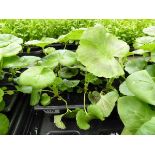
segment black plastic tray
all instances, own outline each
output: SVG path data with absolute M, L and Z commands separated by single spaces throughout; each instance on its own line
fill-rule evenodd
M 10 116 L 10 125 L 9 134 L 12 135 L 23 135 L 24 132 L 26 128 L 27 123 L 30 123 L 29 118 L 29 113 L 31 112 L 29 112 L 31 108 L 30 109 L 29 103 L 27 99 L 27 95 L 25 95 L 21 93 L 18 97 L 16 101 L 17 102 L 13 109 L 12 110 Z
M 11 95 L 4 95 L 4 99 L 6 106 L 4 110 L 2 111 L 6 112 L 10 112 L 13 108 L 15 105 L 18 98 L 18 94 L 15 94 Z
M 23 52 L 18 54 L 19 56 L 32 55 L 30 56 L 34 55 L 32 56 L 37 56 L 41 57 L 45 55 L 42 51 L 42 48 L 38 47 L 33 47 L 35 46 L 29 47 L 25 46 L 23 49 Z M 75 50 L 77 49 L 78 45 L 74 44 L 75 43 L 67 44 L 66 45 L 62 43 L 55 43 L 50 45 L 49 45 L 44 48 L 51 47 L 52 47 L 56 49 L 57 50 L 62 49 L 66 48 L 65 49 L 74 51 Z M 27 49 L 30 48 L 30 52 L 28 53 L 27 54 Z
M 76 120 L 74 119 L 65 119 L 63 120 L 66 126 L 66 129 L 64 130 L 60 129 L 55 126 L 53 118 L 54 115 L 43 113 L 45 112 L 39 111 L 32 114 L 32 120 L 31 124 L 27 130 L 27 134 L 32 135 L 116 135 L 121 133 L 123 129 L 123 125 L 117 114 L 116 116 L 115 111 L 114 114 L 113 114 L 104 121 L 94 120 L 91 123 L 90 121 L 91 128 L 88 130 L 80 130 L 76 124 Z
M 46 113 L 47 114 L 59 114 L 64 110 L 66 110 L 66 106 L 64 102 L 62 101 L 56 100 L 58 99 L 54 99 L 50 102 L 52 103 L 48 106 L 43 106 L 39 104 L 39 105 L 34 106 L 34 110 L 37 111 L 42 111 Z M 62 94 L 63 98 L 68 102 L 68 108 L 72 110 L 78 108 L 83 108 L 83 94 L 73 93 L 66 93 Z M 90 103 L 90 102 L 86 96 L 86 104 L 89 105 Z

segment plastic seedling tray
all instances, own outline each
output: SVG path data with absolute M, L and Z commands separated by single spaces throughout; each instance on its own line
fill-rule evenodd
M 6 106 L 4 110 L 4 112 L 10 112 L 15 105 L 18 97 L 18 94 L 15 94 L 11 95 L 4 95 L 4 99 Z
M 49 106 L 42 106 L 41 104 L 34 106 L 34 110 L 37 111 L 42 111 L 46 113 L 47 114 L 59 114 L 63 111 L 66 110 L 66 106 L 64 102 L 60 101 L 55 98 L 56 99 L 51 100 L 51 102 Z M 69 93 L 65 93 L 67 94 L 63 94 L 63 98 L 68 102 L 68 108 L 72 110 L 78 108 L 83 108 L 83 94 Z M 90 103 L 87 97 L 86 99 L 86 103 L 88 104 Z
M 20 56 L 30 55 L 33 56 L 31 55 L 36 56 L 40 56 L 40 57 L 44 56 L 44 53 L 42 52 L 42 48 L 33 46 L 27 47 L 26 46 L 23 48 L 23 52 L 18 54 Z M 74 51 L 75 50 L 77 49 L 78 45 L 74 44 L 75 43 L 67 44 L 66 45 L 62 43 L 55 43 L 50 45 L 49 45 L 44 48 L 51 47 L 52 47 L 56 49 L 57 50 L 62 49 L 66 48 L 65 49 Z M 30 49 L 29 53 L 27 53 L 27 50 L 29 47 Z
M 93 120 L 91 123 L 91 128 L 88 130 L 83 130 L 79 129 L 76 123 L 75 119 L 67 119 L 69 118 L 63 119 L 63 121 L 66 125 L 66 129 L 60 129 L 55 126 L 54 121 L 54 115 L 45 113 L 43 111 L 39 111 L 33 112 L 32 116 L 32 121 L 27 130 L 27 134 L 32 135 L 116 135 L 121 133 L 123 129 L 123 125 L 116 111 L 116 109 L 115 108 L 110 117 L 108 117 L 105 121 Z
M 15 107 L 14 105 L 14 107 L 11 112 L 10 124 L 10 128 L 9 133 L 11 135 L 23 135 L 24 131 L 26 128 L 27 122 L 30 123 L 28 115 L 29 115 L 29 110 L 30 108 L 29 103 L 27 99 L 27 96 L 22 94 L 23 93 L 19 94 L 17 99 L 16 102 L 17 102 Z

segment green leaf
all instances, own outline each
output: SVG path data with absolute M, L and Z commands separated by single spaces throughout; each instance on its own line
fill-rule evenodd
M 149 104 L 155 105 L 155 84 L 153 80 L 146 70 L 141 70 L 143 71 L 139 71 L 132 74 L 127 77 L 126 82 L 128 88 L 136 97 L 145 102 Z
M 0 135 L 4 135 L 8 133 L 9 127 L 9 121 L 7 117 L 5 117 L 7 116 L 1 113 L 0 114 Z
M 124 95 L 130 96 L 134 96 L 134 95 L 128 88 L 126 84 L 126 81 L 124 81 L 119 87 L 120 94 L 121 93 Z
M 65 115 L 63 114 L 59 115 L 54 115 L 54 123 L 58 128 L 62 129 L 66 129 L 66 127 L 64 123 L 62 121 L 62 117 Z
M 8 57 L 13 56 L 17 54 L 22 50 L 22 46 L 18 44 L 14 43 L 9 44 L 8 46 L 0 48 L 0 57 Z
M 133 133 L 125 127 L 124 128 L 121 134 L 122 135 L 133 135 L 135 133 Z
M 95 91 L 91 92 L 89 92 L 88 97 L 89 101 L 93 104 L 95 104 L 100 100 L 101 96 L 99 92 Z
M 99 79 L 99 78 L 92 74 L 91 73 L 87 73 L 85 76 L 85 80 L 87 83 L 91 83 L 95 85 L 101 84 L 102 82 L 103 81 Z
M 123 123 L 127 129 L 134 133 L 139 129 L 142 124 L 151 119 L 151 117 L 155 114 L 151 109 L 148 104 L 145 103 L 141 101 L 135 97 L 131 96 L 123 96 L 125 97 L 120 97 L 118 100 L 118 104 L 117 106 L 119 115 Z
M 144 33 L 151 36 L 155 36 L 155 26 L 151 26 L 143 29 L 143 33 Z
M 4 110 L 5 107 L 5 103 L 3 99 L 1 102 L 0 100 L 0 112 Z
M 59 61 L 60 53 L 56 52 L 54 52 L 46 56 L 41 59 L 40 65 L 43 66 L 51 68 L 55 68 L 59 63 Z
M 12 56 L 10 57 L 4 57 L 3 60 L 3 67 L 6 68 L 21 68 L 26 66 L 26 63 L 22 62 L 24 61 L 21 61 L 20 57 L 16 56 Z
M 117 100 L 119 96 L 117 92 L 118 91 L 112 91 L 104 95 L 100 94 L 101 96 L 100 100 L 96 103 L 96 106 L 100 108 L 102 112 L 103 115 L 102 120 L 104 117 L 108 117 L 111 113 L 115 105 L 115 103 Z
M 46 106 L 50 104 L 51 98 L 47 93 L 43 93 L 41 97 L 41 104 L 44 106 Z
M 77 86 L 79 84 L 80 80 L 71 80 L 63 79 L 62 84 L 61 82 L 58 86 L 58 89 L 62 91 L 68 90 L 69 88 L 73 88 Z
M 59 59 L 59 63 L 63 66 L 68 66 L 66 67 L 72 66 L 77 64 L 77 57 L 76 53 L 69 50 L 58 50 L 58 51 L 60 54 Z
M 14 91 L 13 90 L 9 90 L 5 92 L 9 95 L 13 95 L 14 93 Z
M 16 86 L 17 91 L 19 91 L 25 93 L 31 93 L 32 91 L 32 87 L 30 86 Z
M 7 46 L 12 43 L 21 44 L 23 43 L 23 40 L 22 39 L 10 34 L 0 34 L 0 48 Z
M 148 65 L 146 68 L 147 73 L 148 72 L 151 77 L 155 77 L 155 64 L 151 65 Z
M 63 65 L 61 66 L 65 66 L 69 67 L 74 65 L 77 64 L 77 58 L 76 53 L 69 50 L 58 50 L 48 55 L 43 58 L 42 59 L 40 63 L 40 65 L 52 68 L 54 68 L 59 64 Z
M 55 74 L 54 73 L 51 69 L 40 66 L 34 66 L 36 67 L 31 67 L 22 73 L 21 74 L 19 78 L 19 84 L 21 85 L 28 86 L 32 86 L 33 88 L 37 88 L 39 89 L 44 88 L 50 86 L 53 82 L 55 78 Z
M 20 59 L 20 61 L 24 63 L 24 65 L 25 63 L 27 67 L 30 67 L 35 65 L 35 63 L 36 65 L 38 61 L 42 59 L 41 58 L 36 56 L 22 56 Z
M 74 69 L 66 67 L 61 68 L 58 72 L 58 75 L 62 78 L 71 78 L 77 75 L 78 73 L 78 69 Z
M 47 55 L 51 54 L 56 51 L 55 48 L 51 47 L 49 47 L 43 50 L 43 52 Z
M 58 42 L 65 42 L 65 43 L 69 41 L 75 41 L 80 40 L 81 37 L 83 33 L 86 29 L 87 28 L 82 28 L 78 29 L 75 29 L 69 32 L 68 34 L 60 36 L 57 41 Z
M 8 68 L 21 68 L 33 66 L 41 59 L 40 57 L 32 56 L 24 56 L 20 57 L 16 56 L 10 56 L 12 57 L 7 57 L 3 58 L 3 67 Z
M 31 94 L 30 103 L 31 106 L 34 106 L 38 104 L 40 99 L 40 90 L 36 89 L 33 89 Z
M 81 108 L 77 108 L 75 109 L 71 111 L 71 110 L 65 114 L 65 117 L 68 118 L 75 118 L 77 113 L 80 109 Z
M 45 37 L 40 40 L 33 40 L 26 42 L 25 41 L 25 45 L 31 46 L 29 45 L 37 46 L 43 48 L 48 45 L 53 43 L 56 42 L 56 39 L 52 38 Z
M 153 117 L 148 121 L 146 122 L 137 130 L 136 135 L 155 135 L 155 117 Z
M 133 73 L 137 71 L 143 70 L 147 64 L 144 58 L 134 58 L 136 59 L 132 59 L 128 60 L 126 64 L 125 65 L 125 69 L 129 74 Z
M 105 117 L 108 117 L 111 113 L 119 96 L 118 95 L 117 91 L 112 91 L 104 95 L 100 94 L 100 98 L 98 102 L 96 104 L 90 105 L 89 105 L 87 109 L 88 111 L 88 115 L 91 116 L 91 119 L 100 119 L 101 121 L 105 120 Z
M 136 38 L 135 43 L 133 45 L 135 49 L 142 49 L 151 51 L 155 49 L 155 37 L 147 36 L 142 37 Z
M 131 53 L 139 55 L 142 55 L 149 52 L 148 50 L 139 49 L 137 50 L 131 52 Z
M 91 116 L 88 115 L 88 114 L 83 111 L 85 110 L 80 109 L 82 110 L 79 110 L 76 116 L 76 118 L 77 124 L 80 129 L 87 130 L 90 128 L 89 121 L 91 120 Z
M 3 100 L 4 92 L 0 87 L 0 102 Z
M 93 116 L 94 119 L 100 119 L 102 122 L 105 118 L 104 117 L 104 113 L 102 111 L 101 107 L 94 104 L 95 105 L 89 105 L 87 109 L 88 110 L 88 114 L 92 116 Z
M 114 36 L 106 32 L 104 28 L 101 26 L 96 26 L 92 28 L 88 28 L 83 34 L 80 41 L 80 44 L 77 50 L 78 61 L 80 61 L 87 69 L 87 71 L 99 77 L 103 77 L 110 78 L 119 76 L 124 74 L 124 72 L 121 66 L 118 62 L 114 57 L 125 57 L 129 50 L 129 46 L 124 42 L 120 40 L 119 40 Z
M 54 80 L 53 85 L 56 86 L 57 86 L 63 83 L 63 82 L 62 78 L 58 77 L 57 76 Z

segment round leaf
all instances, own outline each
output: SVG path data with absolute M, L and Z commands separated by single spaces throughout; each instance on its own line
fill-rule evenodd
M 128 88 L 132 93 L 133 94 L 138 98 L 143 101 L 149 104 L 155 105 L 155 83 L 151 77 L 146 70 L 141 70 L 143 71 L 139 71 L 134 73 L 127 77 L 126 82 Z
M 77 124 L 80 129 L 86 130 L 90 128 L 89 122 L 91 119 L 89 115 L 84 112 L 85 111 L 81 109 L 81 110 L 78 111 L 76 117 Z
M 145 37 L 140 37 L 136 39 L 134 45 L 133 45 L 135 49 L 138 49 L 143 48 L 141 49 L 152 51 L 155 47 L 155 37 L 147 36 L 143 36 Z
M 3 62 L 3 67 L 6 68 L 21 68 L 26 66 L 26 63 L 22 62 L 24 61 L 21 61 L 20 57 L 16 56 L 12 56 L 10 57 L 4 57 Z
M 155 64 L 151 65 L 148 65 L 146 68 L 147 73 L 148 72 L 151 77 L 155 77 Z
M 78 60 L 85 66 L 86 66 L 88 72 L 92 73 L 97 76 L 100 77 L 105 77 L 107 78 L 116 77 L 124 74 L 124 72 L 121 66 L 118 62 L 114 57 L 121 57 L 125 56 L 128 52 L 129 50 L 129 46 L 124 42 L 120 40 L 119 40 L 114 36 L 110 34 L 108 34 L 102 26 L 95 26 L 97 27 L 90 28 L 85 31 L 82 36 L 80 41 L 80 45 L 77 50 L 77 52 Z
M 129 74 L 133 73 L 137 71 L 143 70 L 146 65 L 146 62 L 144 58 L 134 58 L 136 59 L 132 59 L 128 60 L 126 64 L 125 65 L 125 69 Z
M 0 48 L 0 57 L 8 57 L 13 56 L 17 54 L 22 50 L 22 46 L 18 44 L 14 43 L 9 44 L 8 46 Z
M 53 53 L 48 55 L 41 59 L 40 65 L 43 66 L 51 68 L 55 68 L 59 63 L 59 59 L 60 55 L 58 52 L 53 52 Z
M 151 27 L 144 28 L 143 31 L 144 33 L 151 36 L 155 36 L 155 26 L 149 26 Z
M 61 68 L 58 72 L 58 75 L 62 78 L 71 78 L 77 75 L 78 73 L 78 69 L 75 68 L 75 69 L 64 67 L 65 68 Z
M 132 94 L 132 93 L 128 88 L 126 84 L 126 81 L 125 81 L 119 86 L 119 90 L 123 95 L 130 96 L 134 96 L 134 94 Z
M 148 121 L 146 122 L 137 130 L 136 135 L 155 135 L 155 117 L 153 117 Z
M 47 93 L 43 93 L 41 97 L 41 104 L 44 106 L 46 106 L 50 104 L 51 98 Z
M 19 84 L 21 85 L 28 86 L 32 86 L 33 88 L 37 88 L 39 89 L 44 88 L 51 85 L 53 82 L 55 78 L 55 75 L 51 69 L 40 66 L 34 66 L 36 67 L 31 67 L 22 73 L 19 78 Z
M 27 65 L 25 66 L 31 67 L 29 66 L 34 66 L 40 59 L 41 61 L 41 58 L 36 56 L 22 56 L 20 59 L 20 61 L 24 63 L 25 64 Z
M 44 48 L 46 46 L 55 42 L 57 40 L 53 38 L 43 38 L 40 40 L 32 40 L 25 43 L 25 45 L 32 45 Z
M 77 64 L 77 58 L 76 53 L 69 50 L 58 50 L 59 54 L 60 52 L 59 62 L 61 65 L 66 66 L 72 66 L 76 64 Z
M 12 43 L 21 44 L 23 43 L 23 40 L 22 39 L 10 34 L 0 34 L 0 48 L 7 46 Z
M 139 100 L 135 97 L 130 96 L 127 96 L 119 98 L 118 103 L 118 111 L 119 115 L 125 126 L 125 127 L 133 132 L 135 132 L 139 129 L 142 124 L 151 119 L 151 117 L 155 114 L 147 104 Z

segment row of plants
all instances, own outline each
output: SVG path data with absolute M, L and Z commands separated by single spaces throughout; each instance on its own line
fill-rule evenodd
M 8 34 L 12 34 L 23 39 L 25 41 L 36 39 L 39 39 L 43 37 L 48 37 L 57 38 L 61 35 L 65 34 L 69 32 L 73 29 L 76 29 L 82 27 L 89 27 L 94 26 L 96 22 L 101 24 L 105 27 L 107 31 L 115 35 L 126 42 L 130 45 L 132 45 L 135 39 L 138 37 L 142 36 L 143 34 L 142 32 L 143 28 L 153 25 L 155 25 L 155 20 L 151 19 L 122 19 L 124 20 L 118 19 L 90 19 L 92 20 L 84 19 L 67 19 L 69 20 L 61 19 L 17 19 L 3 19 L 5 20 L 0 20 L 0 33 Z
M 117 106 L 117 111 L 124 125 L 124 128 L 121 134 L 155 134 L 155 66 L 154 64 L 155 60 L 155 27 L 153 26 L 144 29 L 143 32 L 147 36 L 137 38 L 134 42 L 134 50 L 130 51 L 129 45 L 112 34 L 108 33 L 102 25 L 96 23 L 95 27 L 75 29 L 64 35 L 62 35 L 56 39 L 52 38 L 43 38 L 40 40 L 31 40 L 23 43 L 22 39 L 10 34 L 0 34 L 0 40 L 1 80 L 10 83 L 14 84 L 14 90 L 10 90 L 5 87 L 1 87 L 0 92 L 1 99 L 0 106 L 0 111 L 2 111 L 0 115 L 0 134 L 7 134 L 9 127 L 9 121 L 7 117 L 3 112 L 5 105 L 3 98 L 4 94 L 14 94 L 20 92 L 31 95 L 30 102 L 31 106 L 41 105 L 42 106 L 48 106 L 54 104 L 55 100 L 60 101 L 66 106 L 66 112 L 59 115 L 54 115 L 54 122 L 57 127 L 62 129 L 66 128 L 63 118 L 75 118 L 77 125 L 80 129 L 87 130 L 91 127 L 90 122 L 97 119 L 103 121 L 108 117 L 109 117 L 115 106 Z M 64 94 L 82 95 L 83 101 L 83 108 L 69 109 L 68 101 Z M 78 47 L 76 51 L 67 50 L 66 48 L 58 50 L 52 47 L 48 47 L 48 45 L 59 43 L 67 44 L 70 42 L 78 43 Z M 31 50 L 24 51 L 25 46 L 29 48 L 33 46 L 42 47 L 43 57 L 36 56 L 32 56 Z

